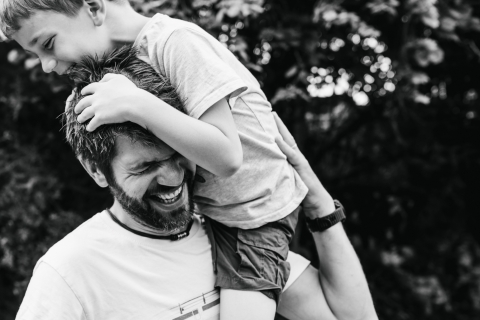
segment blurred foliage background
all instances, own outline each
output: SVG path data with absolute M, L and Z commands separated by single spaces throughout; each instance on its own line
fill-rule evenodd
M 160 12 L 197 23 L 216 37 L 235 54 L 260 81 L 274 108 L 288 125 L 311 164 L 330 192 L 345 204 L 348 218 L 345 225 L 365 270 L 380 319 L 480 319 L 480 143 L 479 101 L 480 45 L 480 3 L 476 0 L 202 0 L 132 0 L 132 6 L 147 16 Z M 44 74 L 36 61 L 28 57 L 14 42 L 0 43 L 0 319 L 13 319 L 31 275 L 35 262 L 49 247 L 82 222 L 110 204 L 110 196 L 95 185 L 83 170 L 64 141 L 58 116 L 70 91 L 67 82 L 56 75 Z M 291 248 L 316 262 L 312 238 L 301 222 Z

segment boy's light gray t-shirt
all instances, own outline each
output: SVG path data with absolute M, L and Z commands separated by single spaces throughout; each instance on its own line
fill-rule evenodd
M 275 137 L 279 135 L 271 110 L 271 106 L 253 75 L 240 63 L 234 55 L 217 40 L 195 24 L 157 14 L 143 28 L 135 42 L 142 56 L 161 74 L 167 77 L 176 89 L 189 115 L 198 119 L 209 108 L 224 97 L 228 98 L 243 150 L 243 165 L 233 176 L 225 178 L 216 176 L 201 168 L 197 169 L 199 174 L 206 179 L 205 183 L 195 183 L 194 199 L 202 213 L 228 226 L 249 229 L 258 227 L 285 217 L 296 209 L 304 198 L 308 190 L 298 174 L 287 161 L 275 142 Z

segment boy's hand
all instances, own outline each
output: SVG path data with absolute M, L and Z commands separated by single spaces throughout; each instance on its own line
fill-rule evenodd
M 90 123 L 86 126 L 87 131 L 93 131 L 101 125 L 113 123 L 120 123 L 128 121 L 134 122 L 144 127 L 140 121 L 134 121 L 136 109 L 141 108 L 146 105 L 144 101 L 150 99 L 151 94 L 139 88 L 125 76 L 117 74 L 106 74 L 100 82 L 90 84 L 82 89 L 81 94 L 85 97 L 75 106 L 75 113 L 79 114 L 77 120 L 80 124 L 91 118 Z
M 296 170 L 308 188 L 309 190 L 302 204 L 306 215 L 310 218 L 322 217 L 331 213 L 335 210 L 335 207 L 331 196 L 321 183 L 305 157 L 299 149 L 293 137 L 277 114 L 273 112 L 275 121 L 281 136 L 276 138 L 276 142 L 282 152 L 286 155 L 288 160 Z

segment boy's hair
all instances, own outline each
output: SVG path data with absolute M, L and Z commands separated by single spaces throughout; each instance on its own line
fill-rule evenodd
M 80 8 L 83 6 L 84 0 L 0 0 L 0 24 L 3 33 L 8 37 L 19 29 L 21 21 L 30 18 L 31 15 L 37 11 L 53 11 L 59 13 L 65 14 L 68 16 L 75 16 Z
M 38 11 L 51 11 L 67 15 L 71 17 L 76 16 L 79 10 L 83 5 L 85 0 L 0 0 L 0 26 L 1 30 L 5 36 L 10 37 L 12 34 L 20 29 L 20 23 L 24 20 L 30 18 L 32 14 Z M 109 0 L 116 2 L 123 2 L 128 3 L 128 0 Z
M 141 89 L 148 91 L 176 109 L 185 112 L 183 106 L 174 89 L 170 84 L 167 79 L 158 74 L 150 65 L 137 57 L 137 50 L 129 46 L 124 46 L 101 58 L 95 57 L 86 57 L 79 63 L 73 67 L 69 73 L 69 77 L 75 84 L 75 96 L 63 115 L 64 128 L 66 135 L 66 139 L 79 159 L 95 164 L 105 176 L 109 184 L 113 185 L 114 181 L 111 163 L 116 154 L 115 142 L 117 137 L 122 136 L 129 138 L 134 142 L 139 142 L 147 146 L 155 147 L 160 140 L 150 132 L 136 124 L 131 122 L 102 125 L 93 132 L 89 132 L 85 129 L 89 121 L 82 123 L 77 122 L 77 115 L 73 109 L 83 97 L 80 93 L 83 88 L 91 83 L 100 81 L 106 73 L 120 74 L 125 76 Z

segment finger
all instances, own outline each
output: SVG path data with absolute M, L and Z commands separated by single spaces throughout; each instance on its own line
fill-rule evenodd
M 79 101 L 75 107 L 74 111 L 75 111 L 76 114 L 79 114 L 83 112 L 83 110 L 84 110 L 92 105 L 94 100 L 93 96 L 89 95 L 91 96 L 87 96 Z
M 89 119 L 95 116 L 95 111 L 93 107 L 88 107 L 80 114 L 77 117 L 77 122 L 79 123 L 83 123 Z
M 102 82 L 107 82 L 111 80 L 120 77 L 118 76 L 122 76 L 118 74 L 108 73 L 103 76 L 104 77 L 100 80 L 100 84 Z
M 71 104 L 74 99 L 76 95 L 76 89 L 73 89 L 71 93 L 67 98 L 65 104 L 65 111 L 67 111 L 71 106 Z
M 86 130 L 90 132 L 94 131 L 99 127 L 102 125 L 107 124 L 108 124 L 108 122 L 104 122 L 100 116 L 96 115 L 91 119 L 91 120 L 86 127 Z
M 91 132 L 95 130 L 100 124 L 98 122 L 98 117 L 93 117 L 86 127 L 86 130 L 89 132 Z
M 67 100 L 65 101 L 69 102 L 73 100 L 77 92 L 77 91 L 75 87 L 67 98 Z
M 296 161 L 298 156 L 297 151 L 294 149 L 286 142 L 280 137 L 276 137 L 275 141 L 282 152 L 283 153 L 287 156 L 287 160 L 292 163 Z
M 97 82 L 93 82 L 86 86 L 81 90 L 81 95 L 85 96 L 87 95 L 91 95 L 95 93 L 100 85 L 101 84 Z
M 296 146 L 296 143 L 294 138 L 289 131 L 285 125 L 276 112 L 272 112 L 278 129 L 284 141 L 290 146 Z

